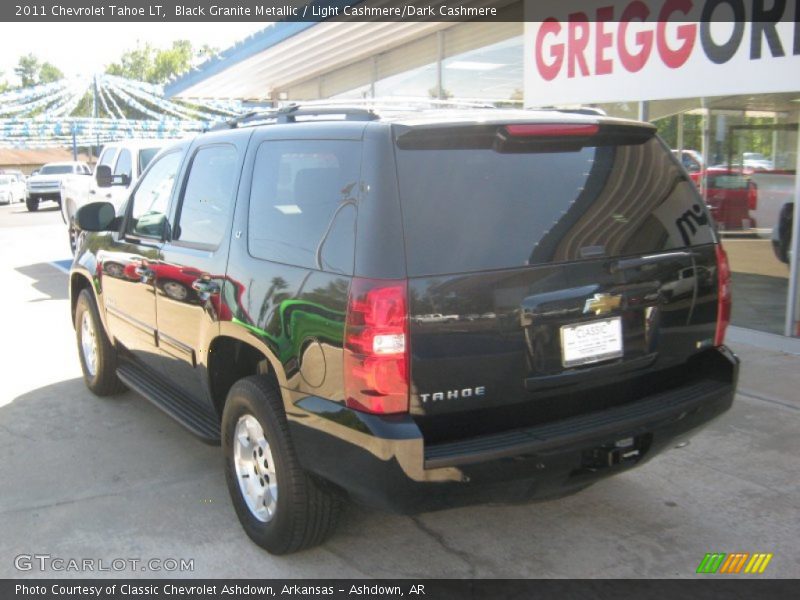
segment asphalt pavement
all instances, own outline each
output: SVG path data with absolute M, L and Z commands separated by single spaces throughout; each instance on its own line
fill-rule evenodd
M 0 206 L 0 280 L 5 282 L 0 314 L 3 320 L 0 360 L 0 577 L 84 577 L 93 573 L 53 570 L 53 565 L 69 565 L 69 559 L 90 560 L 101 576 L 156 577 L 523 577 L 640 578 L 691 577 L 708 552 L 773 553 L 772 559 L 763 575 L 702 575 L 706 577 L 800 577 L 800 393 L 800 357 L 734 344 L 743 361 L 739 393 L 733 408 L 698 434 L 686 445 L 669 451 L 639 469 L 603 481 L 577 495 L 554 501 L 517 506 L 484 506 L 449 510 L 412 517 L 389 515 L 354 506 L 348 508 L 336 534 L 324 546 L 287 557 L 272 557 L 251 543 L 241 529 L 227 495 L 219 448 L 207 447 L 134 392 L 106 400 L 94 397 L 83 385 L 69 312 L 66 275 L 52 263 L 69 257 L 66 231 L 56 208 L 27 213 L 23 205 Z

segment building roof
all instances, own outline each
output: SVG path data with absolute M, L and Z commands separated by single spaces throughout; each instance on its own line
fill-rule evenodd
M 322 74 L 411 42 L 439 30 L 451 27 L 455 23 L 437 22 L 340 22 L 326 21 L 319 23 L 278 23 L 250 37 L 214 59 L 167 85 L 164 92 L 167 97 L 200 98 L 235 98 L 247 100 L 270 100 L 271 94 Z
M 12 167 L 16 165 L 42 165 L 48 163 L 70 161 L 72 160 L 72 150 L 61 148 L 35 149 L 16 149 L 0 148 L 0 166 L 8 167 Z M 90 162 L 91 158 L 87 153 L 80 153 L 77 160 L 81 161 Z

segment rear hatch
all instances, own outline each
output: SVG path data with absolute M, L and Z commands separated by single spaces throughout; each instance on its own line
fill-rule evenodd
M 633 401 L 679 383 L 681 365 L 714 343 L 717 295 L 714 229 L 695 187 L 650 127 L 611 121 L 571 121 L 567 123 L 395 126 L 396 154 L 409 279 L 411 411 L 428 442 L 440 442 L 556 420 Z

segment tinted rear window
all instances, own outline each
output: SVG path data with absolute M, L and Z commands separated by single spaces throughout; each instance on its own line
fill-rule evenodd
M 652 137 L 643 142 L 611 144 L 606 136 L 604 145 L 552 150 L 541 144 L 527 151 L 502 152 L 493 147 L 431 148 L 428 142 L 419 148 L 398 143 L 397 158 L 409 276 L 481 271 L 612 256 L 647 254 L 714 241 L 707 214 L 691 181 L 686 179 L 660 141 Z
M 260 145 L 256 155 L 250 199 L 250 213 L 248 237 L 250 254 L 257 258 L 298 266 L 346 274 L 353 273 L 355 234 L 355 205 L 360 174 L 360 143 L 352 141 L 320 140 L 299 140 L 295 141 L 267 141 Z

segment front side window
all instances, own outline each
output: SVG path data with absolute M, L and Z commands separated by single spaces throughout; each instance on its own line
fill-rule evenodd
M 130 179 L 132 175 L 132 165 L 131 154 L 129 150 L 123 149 L 120 153 L 113 175 L 118 176 L 126 175 Z
M 358 142 L 329 140 L 325 141 L 275 141 L 262 143 L 257 152 L 250 195 L 248 244 L 250 253 L 254 257 L 292 265 L 348 274 L 352 273 L 354 249 L 356 208 L 355 204 L 360 173 L 360 146 Z
M 181 242 L 212 247 L 218 246 L 228 226 L 229 217 L 232 211 L 237 180 L 237 152 L 234 146 L 225 144 L 201 148 L 195 153 L 186 183 L 173 239 Z
M 176 150 L 161 157 L 144 176 L 131 199 L 132 205 L 130 218 L 127 227 L 127 233 L 136 236 L 159 238 L 163 236 L 167 220 L 167 213 L 169 202 L 181 162 L 182 153 Z
M 99 166 L 108 166 L 110 167 L 113 163 L 116 156 L 117 150 L 116 148 L 106 148 L 102 153 L 99 160 L 97 164 Z

